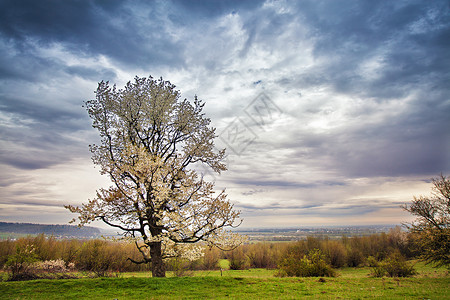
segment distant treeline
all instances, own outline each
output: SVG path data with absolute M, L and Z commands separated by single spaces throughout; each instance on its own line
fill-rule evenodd
M 397 253 L 407 259 L 415 258 L 419 253 L 414 243 L 412 235 L 402 231 L 398 226 L 387 233 L 375 234 L 363 237 L 343 237 L 339 240 L 331 240 L 326 237 L 319 238 L 310 236 L 305 240 L 296 242 L 277 243 L 261 242 L 242 245 L 233 251 L 222 251 L 216 248 L 205 247 L 203 257 L 194 261 L 189 261 L 182 259 L 170 259 L 166 261 L 167 270 L 173 270 L 181 273 L 187 270 L 212 270 L 220 268 L 219 260 L 226 259 L 230 262 L 229 269 L 263 268 L 275 269 L 288 259 L 293 258 L 297 262 L 313 250 L 320 250 L 327 264 L 334 268 L 353 267 L 372 265 L 377 261 L 382 261 Z M 42 235 L 34 237 L 22 238 L 14 241 L 10 240 L 0 241 L 0 269 L 4 266 L 8 259 L 18 253 L 23 249 L 32 248 L 38 260 L 43 261 L 63 259 L 66 264 L 73 263 L 77 270 L 90 271 L 100 274 L 110 271 L 118 272 L 133 271 L 149 271 L 149 265 L 137 265 L 130 262 L 129 258 L 140 260 L 140 254 L 133 243 L 117 242 L 102 240 L 86 240 L 70 239 L 60 240 Z
M 98 237 L 101 235 L 101 231 L 97 228 L 87 226 L 80 228 L 76 226 L 72 225 L 49 225 L 26 223 L 16 223 L 0 222 L 0 232 L 9 233 L 28 234 L 33 235 L 44 234 L 48 236 L 55 235 L 53 236 L 74 237 L 80 238 L 93 237 Z

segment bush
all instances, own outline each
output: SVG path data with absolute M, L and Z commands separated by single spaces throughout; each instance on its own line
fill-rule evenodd
M 56 259 L 58 260 L 49 260 L 41 262 L 37 262 L 32 265 L 32 269 L 34 269 L 36 273 L 52 273 L 50 274 L 59 273 L 66 273 L 74 270 L 75 267 L 73 263 L 68 263 L 67 265 L 65 261 L 61 259 Z
M 179 257 L 175 257 L 168 260 L 166 263 L 167 270 L 169 270 L 173 271 L 175 276 L 180 277 L 193 276 L 192 266 L 191 262 L 187 259 Z
M 0 239 L 0 269 L 4 268 L 7 261 L 10 255 L 14 254 L 16 250 L 17 245 L 18 245 L 17 241 L 5 240 L 1 241 Z
M 376 258 L 372 257 L 374 256 L 369 256 L 366 261 L 366 265 L 369 267 L 376 267 L 380 264 L 379 263 Z
M 44 261 L 52 260 L 58 257 L 58 249 L 57 245 L 58 241 L 52 236 L 48 236 L 47 238 L 44 234 L 40 234 L 35 237 L 30 237 L 30 242 L 34 245 L 35 249 L 35 253 L 36 253 L 39 259 L 39 260 Z
M 107 247 L 107 242 L 99 240 L 92 240 L 84 243 L 80 249 L 78 255 L 76 265 L 78 269 L 86 271 L 90 271 L 94 272 L 97 277 L 103 277 L 107 275 L 107 272 L 111 270 L 114 263 L 114 258 L 109 255 Z
M 275 269 L 277 266 L 277 262 L 280 256 L 281 250 L 280 248 L 283 247 L 283 243 L 268 243 L 263 242 L 259 243 L 247 245 L 244 245 L 244 250 L 246 250 L 246 254 L 249 261 L 250 267 L 255 268 L 260 268 Z
M 248 258 L 247 257 L 244 253 L 242 248 L 240 246 L 239 248 L 232 250 L 229 256 L 230 268 L 232 270 L 244 270 L 249 268 Z
M 7 270 L 11 272 L 11 275 L 9 279 L 14 281 L 19 280 L 25 280 L 32 279 L 36 278 L 36 274 L 33 271 L 32 267 L 33 263 L 38 262 L 38 257 L 36 253 L 33 245 L 26 245 L 22 247 L 17 244 L 15 253 L 9 256 L 5 264 Z
M 219 269 L 219 260 L 220 254 L 219 249 L 215 248 L 206 247 L 204 251 L 204 254 L 202 258 L 200 258 L 200 264 L 199 262 L 200 269 L 207 270 L 214 270 Z
M 362 251 L 361 251 L 357 248 L 351 248 L 351 249 L 347 251 L 347 266 L 352 267 L 357 267 L 363 263 L 364 261 L 364 257 Z
M 405 258 L 399 252 L 395 252 L 386 259 L 381 262 L 372 262 L 374 266 L 372 275 L 375 277 L 381 277 L 385 276 L 392 277 L 408 277 L 412 276 L 416 274 L 414 267 L 408 264 Z
M 318 249 L 314 249 L 310 251 L 299 260 L 295 255 L 289 255 L 285 258 L 282 261 L 279 265 L 280 270 L 277 275 L 282 277 L 283 276 L 310 277 L 320 277 L 324 276 L 331 277 L 335 276 L 335 273 L 331 266 L 326 262 L 325 257 L 322 252 Z
M 339 268 L 343 267 L 347 265 L 347 253 L 346 249 L 343 244 L 337 241 L 326 241 L 323 246 L 323 251 L 329 260 L 331 265 L 335 268 Z

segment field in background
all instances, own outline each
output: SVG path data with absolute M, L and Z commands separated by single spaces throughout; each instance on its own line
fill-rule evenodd
M 417 262 L 416 267 L 419 274 L 412 278 L 374 278 L 369 276 L 371 268 L 346 268 L 338 270 L 338 277 L 332 278 L 280 278 L 274 277 L 275 271 L 263 269 L 235 270 L 229 270 L 219 271 L 193 271 L 189 277 L 169 277 L 174 275 L 170 271 L 167 278 L 151 278 L 149 272 L 123 273 L 117 278 L 89 278 L 62 280 L 40 280 L 20 282 L 0 282 L 0 294 L 3 299 L 166 299 L 197 298 L 204 299 L 233 298 L 252 299 L 259 298 L 288 299 L 298 298 L 307 299 L 356 299 L 371 298 L 394 299 L 450 299 L 450 279 L 448 270 L 444 268 L 436 269 Z
M 397 225 L 370 225 L 366 226 L 336 226 L 287 228 L 252 228 L 243 229 L 239 228 L 235 231 L 241 234 L 249 237 L 250 241 L 291 241 L 304 240 L 307 236 L 320 237 L 326 236 L 331 239 L 338 239 L 344 236 L 365 236 L 384 232 L 386 233 Z M 47 236 L 53 236 L 58 239 L 81 238 L 86 239 L 99 238 L 103 236 L 108 237 L 117 237 L 116 230 L 110 229 L 103 229 L 86 226 L 82 228 L 72 225 L 51 225 L 24 223 L 16 223 L 0 222 L 0 240 L 12 239 L 16 239 L 28 236 L 36 236 L 43 233 Z
M 21 238 L 32 237 L 36 236 L 37 235 L 30 234 L 18 233 L 4 232 L 0 232 L 0 240 L 6 240 L 11 239 L 13 240 Z
M 253 242 L 262 241 L 269 241 L 273 242 L 278 241 L 295 241 L 304 240 L 308 237 L 326 237 L 330 239 L 335 240 L 342 238 L 342 236 L 346 236 L 359 237 L 382 233 L 387 233 L 398 225 L 369 225 L 367 226 L 334 226 L 312 227 L 290 228 L 269 228 L 261 229 L 263 228 L 247 229 L 238 229 L 235 231 L 250 238 L 248 239 Z

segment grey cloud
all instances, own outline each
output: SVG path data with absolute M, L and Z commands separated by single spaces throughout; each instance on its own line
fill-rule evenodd
M 23 181 L 23 179 L 21 176 L 17 176 L 11 171 L 4 168 L 0 174 L 0 187 L 5 188 L 12 186 Z
M 256 194 L 265 192 L 267 190 L 261 189 L 251 189 L 253 190 L 249 190 L 241 193 L 243 194 L 241 195 L 248 196 Z
M 74 53 L 81 55 L 95 55 L 102 54 L 110 57 L 124 64 L 138 66 L 161 64 L 182 64 L 181 49 L 177 42 L 170 38 L 170 34 L 165 31 L 161 14 L 164 11 L 156 9 L 157 3 L 135 3 L 119 1 L 81 1 L 3 1 L 0 7 L 1 14 L 0 31 L 8 38 L 22 42 L 30 38 L 36 39 L 41 45 L 50 45 L 54 43 L 62 43 Z M 144 7 L 141 12 L 148 12 L 148 14 L 140 17 L 137 16 L 133 9 L 139 10 Z
M 242 178 L 238 178 L 234 179 L 234 183 L 245 186 L 263 186 L 268 187 L 291 188 L 312 188 L 336 186 L 344 186 L 348 184 L 344 181 L 334 180 L 316 180 L 313 182 L 305 182 L 282 180 L 271 180 L 268 178 L 264 178 L 264 176 L 259 176 L 259 178 L 249 179 Z M 245 196 L 246 195 L 251 195 L 265 190 L 257 189 L 246 192 Z
M 6 165 L 12 166 L 18 169 L 25 170 L 32 170 L 46 168 L 54 165 L 60 162 L 60 160 L 52 159 L 42 156 L 48 153 L 42 153 L 38 157 L 34 156 L 35 153 L 32 154 L 28 152 L 24 153 L 18 153 L 15 150 L 13 154 L 4 153 L 7 155 L 0 155 L 0 161 Z
M 47 168 L 62 163 L 66 163 L 73 159 L 84 155 L 88 160 L 88 150 L 83 151 L 79 146 L 72 143 L 68 143 L 64 140 L 60 140 L 58 143 L 49 145 L 46 141 L 39 144 L 35 141 L 30 142 L 26 141 L 21 141 L 26 147 L 21 147 L 16 145 L 6 146 L 2 143 L 3 152 L 0 155 L 0 163 L 23 170 L 31 170 Z
M 378 124 L 362 124 L 354 128 L 346 128 L 342 130 L 335 130 L 328 134 L 311 134 L 304 132 L 295 134 L 297 143 L 289 142 L 290 149 L 295 149 L 293 156 L 286 159 L 286 163 L 302 163 L 319 166 L 325 170 L 332 170 L 338 174 L 353 177 L 400 176 L 415 174 L 430 175 L 448 171 L 450 167 L 449 162 L 448 142 L 450 138 L 447 128 L 450 128 L 450 122 L 445 116 L 450 112 L 448 107 L 442 111 L 422 115 L 413 113 L 409 113 L 399 119 L 387 119 Z
M 2 201 L 1 204 L 9 204 L 34 207 L 53 207 L 60 208 L 62 209 L 64 204 L 53 201 L 43 200 L 16 200 L 16 199 L 12 201 Z M 17 196 L 21 194 L 16 193 L 16 197 Z
M 62 103 L 58 105 L 51 104 L 44 101 L 38 102 L 34 99 L 14 98 L 3 96 L 0 100 L 1 115 L 9 116 L 11 124 L 0 127 L 0 131 L 2 138 L 1 144 L 2 151 L 0 155 L 0 161 L 7 165 L 26 170 L 45 168 L 82 156 L 87 156 L 88 152 L 87 145 L 90 141 L 86 140 L 85 144 L 80 143 L 80 137 L 75 137 L 85 130 L 84 138 L 88 139 L 92 136 L 89 134 L 90 122 L 80 103 L 79 109 L 74 110 L 70 105 Z
M 3 41 L 4 47 L 0 47 L 0 60 L 1 64 L 0 71 L 0 79 L 9 81 L 13 80 L 28 81 L 45 80 L 49 74 L 49 70 L 56 69 L 58 65 L 53 59 L 38 57 L 34 51 L 36 45 L 30 42 L 24 41 L 23 44 L 4 39 Z M 18 49 L 18 45 L 22 46 L 26 49 Z
M 37 102 L 36 99 L 29 99 L 16 96 L 2 95 L 0 99 L 0 107 L 2 111 L 12 113 L 21 119 L 33 120 L 36 122 L 41 123 L 40 127 L 45 123 L 49 123 L 53 126 L 57 125 L 61 126 L 68 125 L 67 120 L 74 119 L 80 119 L 84 117 L 84 112 L 81 106 L 81 99 L 80 102 L 79 111 L 72 111 L 69 106 L 56 106 L 42 102 Z
M 340 129 L 330 129 L 327 133 L 307 132 L 300 128 L 290 133 L 289 148 L 296 149 L 296 157 L 348 176 L 401 176 L 411 174 L 430 175 L 448 171 L 450 167 L 449 143 L 450 113 L 449 93 L 450 67 L 449 47 L 450 33 L 450 8 L 448 2 L 440 1 L 424 3 L 420 1 L 398 2 L 325 1 L 318 4 L 314 2 L 304 2 L 297 9 L 306 25 L 310 27 L 310 33 L 315 33 L 315 56 L 321 59 L 306 71 L 279 79 L 277 83 L 289 89 L 330 87 L 338 95 L 360 98 L 373 104 L 354 108 L 353 113 L 345 116 L 353 124 Z M 401 111 L 387 113 L 376 122 L 365 123 L 365 117 L 380 113 L 390 101 L 404 101 Z M 307 113 L 314 115 L 322 111 L 322 105 L 333 104 L 333 97 L 331 93 L 328 103 L 312 102 L 308 106 L 302 105 L 303 110 L 298 116 L 299 121 Z M 365 63 L 376 58 L 381 65 L 371 76 L 366 77 Z
M 354 215 L 362 215 L 379 211 L 379 210 L 389 208 L 396 208 L 400 209 L 401 202 L 391 202 L 376 198 L 372 199 L 345 199 L 350 201 L 350 203 L 343 203 L 336 205 L 330 205 L 330 203 L 324 202 L 313 202 L 303 203 L 296 205 L 289 204 L 287 205 L 280 202 L 276 202 L 263 205 L 259 205 L 246 203 L 237 202 L 236 206 L 247 213 L 251 212 L 252 216 L 259 215 L 275 215 L 280 214 L 285 215 L 310 216 L 331 217 L 336 218 Z M 359 202 L 361 204 L 355 204 L 355 202 Z
M 406 95 L 419 84 L 426 82 L 433 82 L 443 87 L 442 83 L 448 81 L 450 61 L 448 56 L 450 35 L 450 10 L 448 2 L 442 1 L 427 2 L 419 1 L 400 2 L 370 1 L 325 1 L 319 3 L 315 1 L 302 1 L 295 10 L 303 17 L 296 19 L 309 27 L 310 38 L 315 41 L 314 50 L 315 56 L 321 59 L 322 63 L 314 66 L 305 73 L 299 73 L 288 79 L 301 88 L 311 86 L 330 85 L 339 93 L 363 95 L 380 98 L 394 98 Z M 383 68 L 378 71 L 378 80 L 367 79 L 361 69 L 367 60 L 380 56 Z M 414 26 L 421 30 L 412 31 Z M 417 23 L 426 24 L 421 26 Z
M 252 14 L 251 12 L 243 15 L 245 16 L 243 28 L 247 31 L 248 35 L 245 45 L 240 51 L 240 56 L 245 57 L 248 53 L 250 47 L 255 44 L 268 50 L 271 52 L 278 51 L 280 46 L 286 46 L 288 45 L 281 45 L 287 41 L 279 37 L 285 34 L 288 27 L 293 24 L 299 24 L 296 12 L 280 12 L 273 9 L 269 9 L 259 8 L 258 14 Z M 299 39 L 298 36 L 294 36 L 290 39 L 294 46 Z
M 322 203 L 316 204 L 309 203 L 307 204 L 292 205 L 287 205 L 279 202 L 275 202 L 263 205 L 252 204 L 248 203 L 242 203 L 238 201 L 236 204 L 239 208 L 245 209 L 246 211 L 250 210 L 255 211 L 262 211 L 285 210 L 293 210 L 298 212 L 302 212 L 306 209 L 310 210 L 311 209 L 316 209 L 322 207 L 323 205 Z
M 449 104 L 450 56 L 450 14 L 448 1 L 306 1 L 296 2 L 226 1 L 9 1 L 0 1 L 0 71 L 1 163 L 18 171 L 44 168 L 81 156 L 88 158 L 87 146 L 96 134 L 90 127 L 90 120 L 81 105 L 87 94 L 79 91 L 103 79 L 117 81 L 122 74 L 137 72 L 165 72 L 188 86 L 188 93 L 208 93 L 214 122 L 223 123 L 245 115 L 244 109 L 251 100 L 249 89 L 268 92 L 274 101 L 281 100 L 283 115 L 273 125 L 275 129 L 257 131 L 258 138 L 241 157 L 231 161 L 229 183 L 231 188 L 239 186 L 240 196 L 250 201 L 280 188 L 289 200 L 297 196 L 310 203 L 298 205 L 278 199 L 266 205 L 237 203 L 253 213 L 267 214 L 271 211 L 313 216 L 372 212 L 389 204 L 365 199 L 364 204 L 328 205 L 336 202 L 334 191 L 352 190 L 351 178 L 387 176 L 432 176 L 450 170 Z M 342 126 L 320 130 L 309 129 L 306 125 L 320 117 L 332 116 L 333 111 L 343 114 Z M 1 177 L 0 185 L 11 187 L 16 181 Z M 284 117 L 292 123 L 283 126 Z M 103 58 L 108 65 L 100 66 Z
M 116 73 L 113 69 L 107 68 L 99 70 L 89 67 L 87 67 L 80 65 L 76 66 L 69 66 L 64 68 L 64 70 L 67 74 L 72 75 L 78 76 L 85 79 L 95 81 L 99 81 L 100 79 L 105 81 L 109 81 L 113 82 L 116 78 L 117 77 Z
M 175 0 L 170 2 L 174 4 L 183 12 L 185 12 L 184 16 L 176 20 L 186 21 L 189 17 L 189 22 L 194 21 L 199 18 L 213 18 L 225 14 L 234 13 L 238 13 L 244 11 L 250 11 L 261 5 L 265 1 L 257 0 L 250 1 L 230 0 L 202 1 L 201 0 Z

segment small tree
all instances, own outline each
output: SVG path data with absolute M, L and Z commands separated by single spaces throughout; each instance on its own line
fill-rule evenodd
M 18 245 L 16 247 L 16 252 L 8 257 L 5 265 L 11 273 L 10 280 L 21 280 L 32 279 L 36 277 L 36 275 L 31 269 L 33 263 L 39 261 L 37 254 L 35 252 L 35 246 L 31 244 L 27 244 L 22 247 Z
M 124 89 L 118 89 L 107 82 L 100 82 L 96 94 L 96 99 L 85 102 L 88 113 L 101 137 L 101 144 L 90 146 L 93 162 L 101 167 L 101 173 L 109 175 L 114 185 L 108 189 L 100 189 L 97 193 L 97 197 L 80 207 L 66 206 L 71 212 L 79 214 L 80 226 L 98 219 L 111 226 L 121 230 L 125 238 L 133 239 L 143 258 L 135 263 L 152 263 L 152 276 L 165 277 L 163 258 L 181 256 L 195 258 L 202 252 L 202 247 L 189 247 L 189 245 L 201 241 L 224 248 L 234 247 L 241 242 L 239 236 L 223 229 L 234 226 L 239 214 L 227 199 L 225 192 L 214 193 L 214 183 L 206 182 L 195 170 L 196 165 L 203 164 L 218 173 L 227 169 L 222 161 L 226 150 L 214 151 L 215 128 L 209 127 L 210 119 L 204 117 L 202 111 L 204 104 L 196 98 L 192 104 L 186 100 L 180 101 L 180 94 L 170 82 L 159 79 L 135 77 L 134 82 L 128 82 Z
M 405 205 L 401 207 L 418 218 L 412 223 L 407 225 L 410 230 L 413 234 L 417 243 L 421 249 L 423 259 L 430 263 L 433 263 L 439 266 L 445 265 L 450 267 L 450 178 L 446 177 L 441 174 L 440 178 L 432 179 L 433 186 L 432 189 L 432 195 L 428 197 L 424 196 L 415 197 L 410 205 Z

